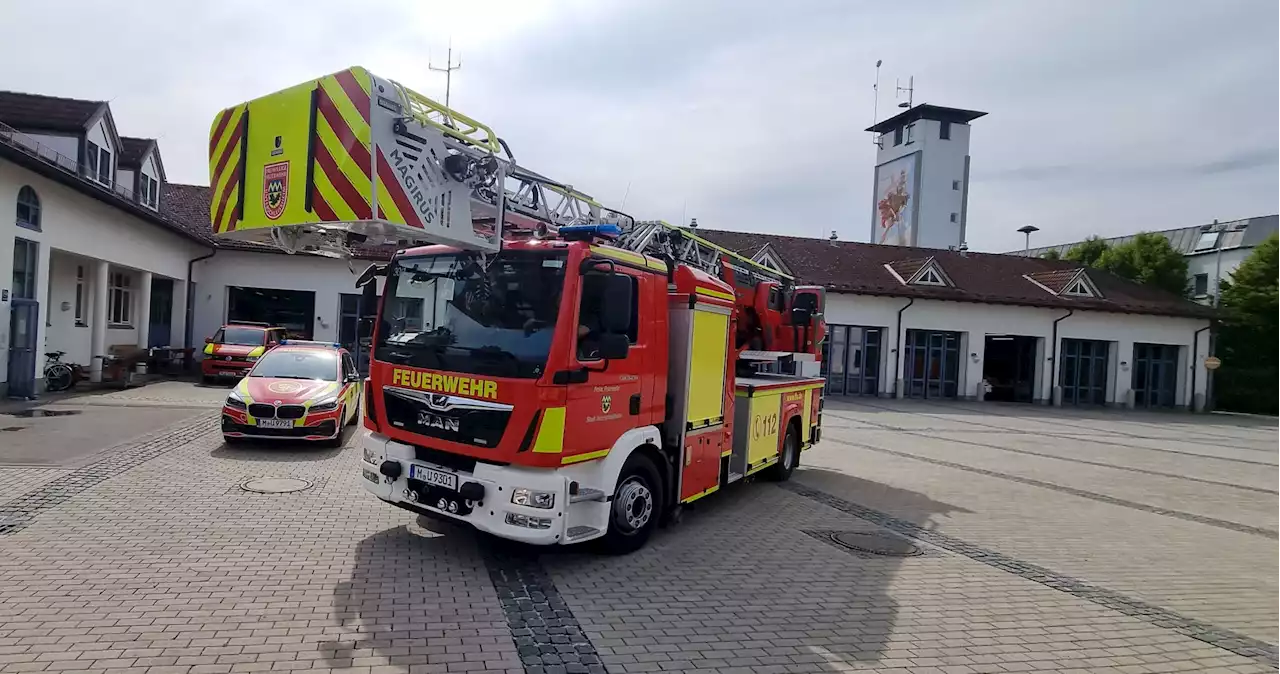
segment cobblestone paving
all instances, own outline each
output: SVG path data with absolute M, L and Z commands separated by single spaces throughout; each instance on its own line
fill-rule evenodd
M 426 523 L 368 497 L 358 483 L 357 450 L 275 447 L 225 448 L 208 413 L 107 451 L 75 470 L 0 469 L 0 510 L 25 512 L 23 525 L 0 537 L 0 671 L 172 672 L 339 671 L 363 674 L 417 672 L 789 672 L 1275 672 L 1277 557 L 1274 539 L 1153 512 L 1162 508 L 1274 530 L 1275 469 L 1211 458 L 1218 454 L 1274 465 L 1275 428 L 1225 424 L 1160 424 L 1160 417 L 1032 411 L 876 401 L 875 406 L 835 402 L 827 406 L 825 443 L 807 453 L 791 485 L 743 484 L 705 501 L 631 557 L 603 558 L 575 548 L 537 554 L 490 545 L 460 528 Z M 854 531 L 912 536 L 927 554 L 906 559 L 849 553 L 807 532 Z M 291 494 L 254 494 L 238 488 L 247 478 L 301 477 L 315 486 Z M 1152 507 L 1145 510 L 1034 484 L 1054 484 Z M 1174 436 L 1189 456 L 1143 449 L 1143 442 L 1162 448 Z M 139 405 L 191 399 L 177 387 Z M 1065 459 L 1004 452 L 993 447 L 1025 448 Z M 1179 479 L 1181 473 L 1225 484 Z M 1076 457 L 1117 468 L 1071 462 Z

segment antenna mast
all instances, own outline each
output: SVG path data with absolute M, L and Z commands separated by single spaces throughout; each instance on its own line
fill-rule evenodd
M 878 85 L 882 60 L 878 59 L 875 65 L 875 81 L 873 85 L 873 114 L 872 127 L 878 122 Z M 882 147 L 881 141 L 878 134 L 873 137 L 873 143 Z
M 456 65 L 452 59 L 452 45 L 450 40 L 447 54 L 446 67 L 437 67 L 431 64 L 429 59 L 428 69 L 437 72 L 444 72 L 446 75 L 446 88 L 444 104 L 446 108 L 450 108 L 451 79 L 451 75 L 453 71 L 461 69 L 462 65 L 460 58 Z
M 906 102 L 897 104 L 899 108 L 909 108 L 913 107 L 914 81 L 914 77 L 913 75 L 909 77 L 909 82 L 907 87 L 901 87 L 897 80 L 895 80 L 896 92 L 897 95 L 901 95 L 903 92 L 907 93 L 908 99 Z

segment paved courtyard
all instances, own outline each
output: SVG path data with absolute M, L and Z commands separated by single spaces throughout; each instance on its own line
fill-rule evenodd
M 79 413 L 45 418 L 0 417 L 0 672 L 254 672 L 287 670 L 361 672 L 943 672 L 1265 672 L 1277 670 L 1277 432 L 1274 424 L 1253 419 L 883 400 L 829 402 L 824 417 L 824 442 L 806 454 L 791 483 L 740 485 L 705 501 L 635 555 L 609 559 L 572 549 L 535 554 L 480 539 L 468 531 L 419 520 L 370 498 L 361 487 L 353 438 L 344 449 L 223 447 L 215 426 L 215 409 L 226 390 L 173 383 L 65 400 L 48 408 Z M 311 486 L 290 494 L 259 494 L 239 487 L 254 477 L 297 478 Z M 889 556 L 841 547 L 835 540 L 877 541 L 912 545 L 912 556 Z

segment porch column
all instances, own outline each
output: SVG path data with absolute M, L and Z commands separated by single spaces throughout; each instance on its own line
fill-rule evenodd
M 91 336 L 90 359 L 90 381 L 95 382 L 102 382 L 103 358 L 106 354 L 106 337 L 108 321 L 108 263 L 104 260 L 96 260 L 93 264 L 92 287 L 92 311 L 90 317 Z
M 138 273 L 139 285 L 135 315 L 137 335 L 137 346 L 142 349 L 149 348 L 149 337 L 151 302 L 152 281 L 153 275 L 148 271 L 142 271 Z

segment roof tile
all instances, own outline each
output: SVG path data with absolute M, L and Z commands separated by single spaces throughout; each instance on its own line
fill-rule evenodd
M 0 122 L 20 130 L 35 130 L 77 132 L 83 131 L 88 122 L 105 102 L 47 96 L 15 92 L 0 91 Z

